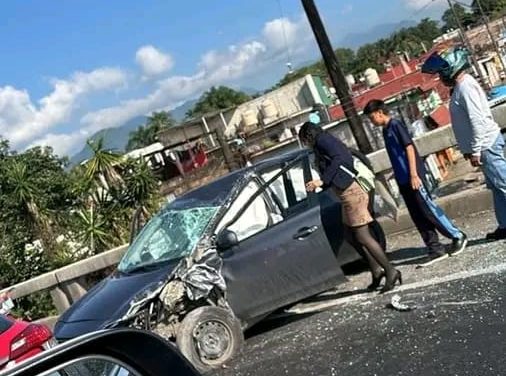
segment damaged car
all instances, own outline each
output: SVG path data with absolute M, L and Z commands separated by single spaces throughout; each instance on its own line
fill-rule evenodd
M 99 283 L 60 317 L 54 331 L 57 340 L 62 342 L 86 333 L 106 328 L 131 327 L 152 331 L 177 344 L 182 353 L 202 372 L 225 364 L 241 347 L 245 330 L 275 311 L 332 288 L 345 280 L 341 266 L 360 258 L 349 232 L 342 222 L 340 203 L 332 192 L 306 193 L 305 182 L 317 177 L 317 173 L 311 166 L 311 151 L 299 150 L 234 172 L 186 194 L 171 202 L 147 223 L 133 241 L 113 274 Z M 385 238 L 380 226 L 375 222 L 370 226 L 378 240 L 384 244 Z

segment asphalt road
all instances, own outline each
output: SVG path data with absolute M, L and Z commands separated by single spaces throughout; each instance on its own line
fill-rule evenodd
M 351 269 L 350 281 L 329 292 L 293 307 L 290 312 L 299 312 L 271 319 L 250 330 L 244 349 L 227 368 L 217 371 L 216 375 L 354 375 L 506 375 L 506 324 L 505 320 L 506 242 L 485 243 L 481 238 L 485 232 L 494 228 L 493 213 L 481 213 L 458 221 L 472 239 L 471 246 L 459 256 L 445 260 L 428 268 L 417 269 L 416 264 L 425 251 L 417 246 L 419 238 L 415 232 L 391 239 L 391 258 L 403 272 L 405 284 L 393 293 L 382 296 L 362 291 L 369 281 L 368 273 Z M 401 312 L 388 307 L 395 293 L 414 310 Z

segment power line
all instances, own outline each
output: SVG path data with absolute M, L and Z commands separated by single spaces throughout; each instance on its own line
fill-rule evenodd
M 434 4 L 434 3 L 439 0 L 430 0 L 430 1 L 413 12 L 409 18 L 410 19 L 412 19 L 420 15 L 420 13 L 425 11 L 428 8 Z
M 287 57 L 287 65 L 289 68 L 290 72 L 290 74 L 292 69 L 291 66 L 292 61 L 291 56 L 290 46 L 288 40 L 286 32 L 285 23 L 285 18 L 282 5 L 281 0 L 277 0 L 278 5 L 280 14 L 281 16 L 281 23 L 282 31 L 286 49 Z

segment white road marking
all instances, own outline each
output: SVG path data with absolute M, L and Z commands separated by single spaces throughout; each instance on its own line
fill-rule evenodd
M 442 284 L 454 281 L 490 274 L 499 274 L 506 271 L 506 262 L 490 267 L 450 274 L 443 277 L 436 277 L 429 279 L 400 286 L 398 286 L 392 291 L 380 296 L 387 295 L 391 293 L 395 293 Z M 378 296 L 378 294 L 373 292 L 344 297 L 317 303 L 301 303 L 285 311 L 286 313 L 295 314 L 306 314 L 326 310 L 344 304 L 359 302 L 368 301 Z

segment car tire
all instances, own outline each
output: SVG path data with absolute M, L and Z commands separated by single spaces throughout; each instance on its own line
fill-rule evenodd
M 232 312 L 222 308 L 210 306 L 200 307 L 192 311 L 185 317 L 180 326 L 176 338 L 176 343 L 181 352 L 193 365 L 198 370 L 203 373 L 226 364 L 240 349 L 244 341 L 243 333 L 239 322 Z

